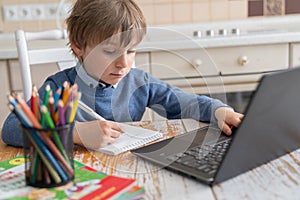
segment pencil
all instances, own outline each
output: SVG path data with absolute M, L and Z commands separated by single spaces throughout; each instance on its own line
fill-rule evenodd
M 41 159 L 37 159 L 37 163 L 38 161 L 37 165 L 36 174 L 37 176 L 36 177 L 37 181 L 42 181 L 43 177 L 42 176 L 43 165 L 43 161 Z
M 61 153 L 53 152 L 54 154 L 61 162 L 72 175 L 74 174 L 74 172 L 72 168 L 71 168 L 69 164 L 70 162 L 68 157 L 63 146 L 59 136 L 57 132 L 55 131 L 53 131 L 53 137 L 55 142 L 59 149 Z M 45 118 L 47 126 L 49 126 L 49 128 L 55 128 L 55 126 L 49 114 L 46 106 L 42 105 L 41 107 L 41 111 Z
M 32 123 L 32 125 L 36 128 L 40 128 L 38 129 L 42 128 L 40 124 L 36 118 L 35 117 L 31 110 L 29 108 L 25 101 L 17 94 L 15 94 L 15 97 L 20 105 L 23 111 L 28 118 Z
M 33 159 L 32 157 L 31 166 L 31 172 L 30 181 L 33 183 L 37 182 L 35 181 L 37 180 L 41 181 L 40 170 L 41 170 L 40 165 L 38 152 L 35 150 L 34 149 Z M 38 101 L 39 100 L 37 94 L 37 88 L 33 85 L 32 89 L 32 93 L 30 101 L 30 108 L 37 120 L 41 120 L 40 119 L 37 100 Z M 20 113 L 24 112 L 21 109 Z M 23 118 L 26 118 L 23 114 Z M 17 105 L 18 107 L 21 105 Z M 31 144 L 32 146 L 32 143 Z
M 49 98 L 48 102 L 50 115 L 53 120 L 55 117 L 54 101 L 54 98 L 53 97 L 49 97 Z
M 32 91 L 32 95 L 30 101 L 31 106 L 30 106 L 32 111 L 37 119 L 40 120 L 39 104 L 39 97 L 37 89 L 35 85 L 33 85 Z
M 46 85 L 44 93 L 44 97 L 43 100 L 42 105 L 44 105 L 48 107 L 48 100 L 50 96 L 51 90 L 49 83 L 48 85 Z M 42 114 L 41 117 L 41 126 L 44 127 L 45 125 L 45 120 Z
M 67 105 L 72 101 L 74 101 L 74 97 L 75 98 L 78 91 L 78 86 L 76 83 L 70 87 L 69 92 L 70 93 L 68 98 L 66 103 L 65 101 L 64 104 L 65 102 L 65 108 L 63 109 L 66 109 Z
M 32 126 L 32 124 L 28 118 L 27 118 L 25 114 L 21 108 L 22 107 L 18 104 L 15 104 L 15 106 L 14 108 L 12 104 L 8 105 L 9 109 L 14 112 L 19 119 L 21 121 L 24 126 L 28 127 Z M 37 175 L 38 162 L 38 155 L 36 149 L 35 151 L 33 160 L 31 164 L 31 182 L 35 183 Z
M 78 91 L 78 85 L 79 84 L 75 83 L 71 86 L 71 92 L 75 93 L 75 95 Z
M 10 104 L 14 106 L 17 104 L 18 104 L 18 103 L 14 97 L 10 95 L 7 95 L 7 98 Z
M 69 92 L 70 86 L 69 84 L 66 80 L 63 84 L 63 88 L 64 88 L 62 95 L 62 98 L 61 98 L 64 104 L 66 104 L 70 94 L 70 90 Z
M 10 104 L 8 106 L 11 111 L 15 111 L 16 115 L 25 127 L 29 127 L 33 125 L 32 124 L 28 118 L 27 118 L 25 114 L 21 108 L 22 107 L 18 104 L 17 104 L 14 106 Z
M 67 107 L 65 113 L 65 117 L 66 123 L 71 123 L 70 120 L 71 114 L 73 110 L 74 104 L 73 102 L 70 102 Z
M 45 182 L 47 183 L 45 184 L 50 184 L 51 182 L 51 181 L 48 170 L 44 170 L 46 169 L 43 170 L 44 174 L 43 172 Z M 43 168 L 46 166 L 44 164 Z
M 65 125 L 65 115 L 64 104 L 62 100 L 59 100 L 57 105 L 57 109 L 58 117 L 57 125 Z
M 56 91 L 54 95 L 54 110 L 56 110 L 58 100 L 61 98 L 62 91 L 62 87 L 60 86 Z
M 96 119 L 105 121 L 105 118 L 104 118 L 97 113 L 92 109 L 84 103 L 81 101 L 79 101 L 79 105 L 78 105 L 80 108 L 81 109 L 91 116 L 95 118 Z
M 37 119 L 38 119 L 38 114 L 37 113 L 38 111 L 36 105 L 36 93 L 35 95 L 34 91 L 32 91 L 32 95 L 30 101 L 30 106 L 31 110 Z
M 49 106 L 48 105 L 48 100 L 50 95 L 51 89 L 49 84 L 47 85 L 46 85 L 44 94 L 43 105 Z
M 78 92 L 75 97 L 73 104 L 73 108 L 69 119 L 69 123 L 72 123 L 73 122 L 75 118 L 78 105 L 79 101 L 81 98 L 81 92 Z
M 37 176 L 38 160 L 38 153 L 35 149 L 34 152 L 33 158 L 30 165 L 31 165 L 31 174 L 30 179 L 32 183 L 35 183 L 36 181 Z

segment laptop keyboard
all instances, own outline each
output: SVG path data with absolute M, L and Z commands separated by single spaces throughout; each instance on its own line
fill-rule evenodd
M 184 152 L 173 155 L 167 157 L 168 160 L 188 166 L 196 169 L 202 172 L 210 174 L 214 174 L 217 170 L 221 162 L 230 142 L 230 139 L 226 139 L 228 140 L 222 141 L 213 145 L 200 145 L 192 148 Z

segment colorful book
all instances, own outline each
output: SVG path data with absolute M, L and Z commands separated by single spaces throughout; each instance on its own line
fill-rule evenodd
M 19 156 L 12 159 L 0 162 L 0 199 L 17 200 L 23 199 L 22 200 L 43 198 L 50 199 L 67 199 L 71 200 L 75 199 L 79 199 L 83 200 L 88 199 L 111 199 L 124 200 L 140 198 L 145 194 L 144 188 L 136 185 L 134 179 L 125 178 L 117 176 L 112 176 L 98 171 L 78 161 L 74 161 L 75 175 L 74 184 L 69 184 L 60 187 L 45 189 L 47 188 L 36 188 L 25 185 L 25 176 L 24 172 L 26 159 L 22 156 Z

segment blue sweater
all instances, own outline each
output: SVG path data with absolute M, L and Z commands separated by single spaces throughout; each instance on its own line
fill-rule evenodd
M 134 68 L 116 85 L 111 85 L 107 86 L 96 81 L 89 76 L 88 76 L 81 64 L 57 73 L 47 78 L 43 85 L 39 90 L 40 97 L 43 97 L 45 88 L 48 83 L 51 87 L 52 91 L 56 91 L 66 80 L 72 84 L 77 83 L 82 94 L 81 100 L 103 117 L 108 120 L 120 122 L 140 121 L 147 106 L 159 114 L 169 119 L 190 118 L 201 121 L 210 122 L 208 121 L 216 122 L 214 114 L 215 110 L 219 107 L 227 105 L 218 100 L 204 96 L 185 93 L 181 90 L 153 77 L 149 74 L 141 70 Z M 12 112 L 6 120 L 3 126 L 2 133 L 2 140 L 9 145 L 18 146 L 23 146 L 22 132 L 17 119 Z M 76 116 L 76 121 L 86 121 L 95 120 L 85 112 L 79 109 Z

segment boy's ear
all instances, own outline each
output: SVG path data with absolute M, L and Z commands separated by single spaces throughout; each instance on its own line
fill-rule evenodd
M 82 57 L 84 53 L 84 49 L 83 51 L 79 46 L 72 42 L 70 42 L 70 45 L 73 51 L 76 55 L 76 56 L 81 57 Z

